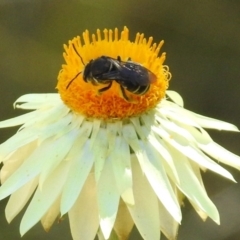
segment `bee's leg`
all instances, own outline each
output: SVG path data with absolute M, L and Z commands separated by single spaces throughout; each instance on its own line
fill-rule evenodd
M 96 78 L 92 77 L 89 81 L 90 82 L 95 86 L 98 86 L 99 84 L 98 80 Z
M 121 89 L 122 96 L 124 99 L 125 100 L 128 102 L 131 102 L 125 91 L 125 90 L 122 85 L 120 85 L 120 89 Z
M 139 102 L 127 96 L 126 92 L 123 86 L 121 85 L 120 84 L 121 93 L 122 97 L 125 101 L 131 103 L 136 104 Z
M 105 87 L 98 90 L 98 93 L 101 94 L 111 88 L 112 84 L 112 81 L 110 81 L 109 85 Z
M 117 59 L 120 63 L 121 61 L 121 57 L 119 56 L 117 56 Z M 127 61 L 131 61 L 131 59 L 132 58 L 128 57 Z

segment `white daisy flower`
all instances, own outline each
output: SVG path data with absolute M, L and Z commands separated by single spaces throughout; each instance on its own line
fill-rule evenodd
M 118 30 L 104 30 L 102 38 L 100 31 L 90 39 L 88 30 L 83 33 L 83 45 L 79 37 L 73 39 L 65 49 L 64 57 L 66 62 L 59 74 L 57 87 L 59 94 L 27 94 L 16 100 L 13 107 L 32 111 L 20 116 L 0 122 L 0 128 L 21 126 L 15 135 L 0 145 L 0 154 L 2 163 L 1 176 L 0 200 L 10 196 L 5 212 L 8 223 L 16 216 L 31 199 L 20 225 L 20 234 L 24 234 L 39 221 L 47 231 L 56 219 L 68 214 L 72 238 L 76 240 L 93 240 L 98 233 L 105 239 L 109 239 L 113 231 L 120 240 L 128 239 L 134 223 L 144 240 L 160 240 L 161 231 L 168 239 L 176 239 L 178 228 L 182 218 L 180 206 L 185 195 L 196 211 L 203 220 L 209 217 L 218 224 L 220 223 L 218 210 L 208 196 L 202 182 L 201 171 L 210 170 L 233 181 L 233 176 L 218 163 L 224 163 L 240 170 L 240 158 L 214 142 L 204 128 L 209 128 L 221 130 L 239 131 L 234 125 L 225 122 L 202 116 L 184 109 L 182 97 L 174 91 L 167 91 L 170 74 L 167 66 L 163 65 L 165 53 L 158 57 L 163 41 L 158 44 L 152 44 L 153 38 L 146 39 L 143 34 L 137 34 L 134 43 L 128 39 L 128 30 L 126 26 L 119 37 Z M 134 74 L 128 79 L 129 74 Z M 106 77 L 107 81 L 101 82 Z

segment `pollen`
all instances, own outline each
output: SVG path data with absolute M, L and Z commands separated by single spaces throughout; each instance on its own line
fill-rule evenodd
M 118 29 L 110 30 L 105 29 L 102 34 L 100 30 L 90 36 L 88 29 L 83 33 L 82 38 L 79 36 L 69 41 L 68 45 L 64 45 L 64 51 L 63 56 L 66 63 L 62 65 L 62 68 L 59 73 L 57 88 L 63 101 L 73 112 L 83 115 L 88 118 L 109 119 L 126 119 L 131 117 L 138 116 L 152 109 L 164 98 L 171 75 L 167 66 L 163 65 L 166 57 L 166 53 L 159 54 L 163 41 L 158 44 L 154 43 L 152 37 L 146 39 L 143 34 L 137 33 L 134 41 L 129 41 L 129 30 L 126 26 L 120 34 Z M 120 83 L 113 79 L 109 80 L 112 84 L 110 88 L 102 92 L 98 90 L 108 86 L 108 84 L 99 83 L 95 80 L 83 79 L 84 70 L 89 63 L 103 56 L 110 57 L 116 60 L 120 58 L 123 63 L 129 61 L 140 65 L 156 76 L 155 81 L 149 83 L 150 87 L 149 90 L 140 95 L 129 91 L 125 87 L 124 90 L 127 100 L 123 95 L 121 88 Z M 137 80 L 129 78 L 128 81 L 132 81 Z M 91 72 L 91 65 L 88 70 Z

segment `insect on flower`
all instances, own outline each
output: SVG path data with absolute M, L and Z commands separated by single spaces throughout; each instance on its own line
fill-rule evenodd
M 85 65 L 81 56 L 78 52 L 73 44 L 73 48 L 78 56 L 80 57 L 81 61 L 85 67 L 84 70 L 77 73 L 75 77 L 69 82 L 66 88 L 68 89 L 74 80 L 83 72 L 83 80 L 86 82 L 92 83 L 93 85 L 106 84 L 108 85 L 98 90 L 98 93 L 101 94 L 106 91 L 110 89 L 113 81 L 116 81 L 120 86 L 121 93 L 123 98 L 127 101 L 131 102 L 130 98 L 126 94 L 125 90 L 137 95 L 142 95 L 146 93 L 149 89 L 151 83 L 155 82 L 157 78 L 156 75 L 146 68 L 139 64 L 131 61 L 131 57 L 126 62 L 121 60 L 120 55 L 116 59 L 106 56 L 102 56 L 93 60 L 93 59 Z
M 208 217 L 220 225 L 220 218 L 217 208 L 208 196 L 201 175 L 201 170 L 210 170 L 230 180 L 235 181 L 231 173 L 222 167 L 221 163 L 240 169 L 240 157 L 228 151 L 213 141 L 205 128 L 238 132 L 238 128 L 232 124 L 200 115 L 185 109 L 182 97 L 176 92 L 167 90 L 171 76 L 169 69 L 164 63 L 167 54 L 160 53 L 163 42 L 153 43 L 153 37 L 145 38 L 143 34 L 137 33 L 134 41 L 129 40 L 129 30 L 125 27 L 119 34 L 119 29 L 99 31 L 91 35 L 87 29 L 82 37 L 78 36 L 69 41 L 69 45 L 64 45 L 65 51 L 63 55 L 65 61 L 59 73 L 57 87 L 59 93 L 27 94 L 19 97 L 14 104 L 15 108 L 32 111 L 10 119 L 0 121 L 0 128 L 20 126 L 16 134 L 0 145 L 0 162 L 2 166 L 0 173 L 0 200 L 10 196 L 5 211 L 7 221 L 11 222 L 26 205 L 27 207 L 20 224 L 20 232 L 22 236 L 40 221 L 46 231 L 50 229 L 54 222 L 63 216 L 68 215 L 72 240 L 94 240 L 98 234 L 99 239 L 113 239 L 111 235 L 116 234 L 119 240 L 127 239 L 135 225 L 144 240 L 160 240 L 161 232 L 169 239 L 176 239 L 182 218 L 181 207 L 184 195 L 204 221 Z M 132 104 L 134 100 L 137 104 Z

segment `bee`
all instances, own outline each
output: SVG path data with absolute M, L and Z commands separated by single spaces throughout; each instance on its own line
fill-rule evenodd
M 82 73 L 84 81 L 90 83 L 94 85 L 104 84 L 106 86 L 98 90 L 99 94 L 101 94 L 111 88 L 113 81 L 116 81 L 120 86 L 122 97 L 128 102 L 130 102 L 130 99 L 127 95 L 125 90 L 137 95 L 143 95 L 149 90 L 151 83 L 155 82 L 157 78 L 156 75 L 149 70 L 138 63 L 132 62 L 130 58 L 126 62 L 121 60 L 120 55 L 116 59 L 106 56 L 102 56 L 91 61 L 85 65 L 82 58 L 78 52 L 73 43 L 73 47 L 78 56 L 80 57 L 81 61 L 85 67 L 83 71 L 79 72 L 73 79 L 71 79 L 66 88 L 68 89 L 74 80 Z

